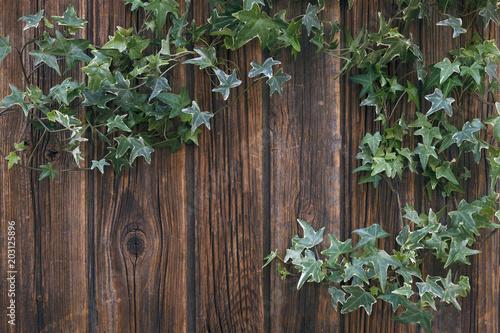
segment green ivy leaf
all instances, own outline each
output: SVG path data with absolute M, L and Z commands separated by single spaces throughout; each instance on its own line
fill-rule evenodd
M 317 16 L 318 12 L 318 7 L 309 3 L 307 7 L 306 12 L 302 20 L 302 24 L 305 26 L 309 36 L 311 32 L 313 27 L 314 27 L 320 30 L 321 26 Z
M 353 232 L 361 237 L 360 241 L 356 245 L 353 250 L 355 250 L 365 246 L 371 248 L 375 247 L 375 243 L 376 239 L 381 238 L 389 237 L 391 235 L 386 232 L 381 228 L 379 224 L 373 224 L 366 228 L 353 230 Z
M 453 239 L 451 243 L 448 258 L 444 266 L 445 269 L 450 265 L 456 263 L 462 263 L 470 265 L 469 260 L 465 257 L 476 254 L 481 253 L 481 251 L 469 249 L 467 246 L 468 241 L 466 240 L 460 241 L 460 242 Z M 461 293 L 461 288 L 459 293 Z M 461 307 L 456 307 L 459 309 Z
M 186 108 L 182 110 L 183 113 L 192 115 L 191 123 L 192 129 L 191 127 L 191 132 L 194 133 L 197 128 L 203 124 L 210 130 L 210 119 L 215 115 L 209 112 L 201 111 L 198 105 L 195 101 L 192 101 L 192 106 L 188 108 Z
M 12 48 L 9 43 L 9 37 L 6 37 L 0 36 L 0 63 L 2 62 L 7 55 L 11 52 Z
M 155 15 L 155 18 L 157 22 L 158 30 L 162 30 L 162 29 L 165 24 L 168 13 L 178 14 L 178 8 L 179 4 L 172 0 L 153 0 L 143 8 L 147 10 L 154 11 Z
M 486 129 L 486 127 L 481 123 L 480 119 L 476 118 L 471 123 L 468 121 L 464 124 L 461 131 L 457 131 L 453 136 L 453 140 L 454 138 L 456 140 L 458 145 L 461 146 L 464 141 L 468 141 L 474 143 L 478 142 L 478 138 L 476 137 L 474 133 L 478 132 L 482 129 Z
M 265 4 L 263 0 L 243 0 L 243 9 L 245 10 L 249 10 L 253 7 L 253 3 L 254 4 L 266 5 Z
M 450 162 L 446 161 L 440 166 L 436 168 L 436 175 L 437 179 L 444 178 L 448 179 L 448 180 L 454 184 L 459 185 L 459 184 L 450 166 Z
M 442 138 L 439 127 L 432 127 L 430 128 L 426 127 L 422 127 L 422 128 L 418 130 L 413 134 L 422 136 L 423 145 L 425 146 L 429 146 L 431 145 L 434 138 L 438 139 Z
M 436 64 L 435 63 L 435 67 L 440 69 L 441 70 L 440 75 L 440 79 L 439 83 L 441 84 L 451 76 L 454 72 L 459 73 L 460 73 L 460 63 L 455 61 L 452 64 L 449 58 L 445 58 L 444 60 Z
M 133 90 L 130 87 L 130 80 L 124 78 L 121 72 L 117 71 L 115 74 L 115 83 L 104 87 L 106 91 L 116 95 L 116 103 L 120 105 L 129 104 L 133 104 L 136 97 Z
M 426 116 L 428 116 L 435 112 L 439 110 L 444 109 L 448 115 L 449 116 L 451 117 L 453 113 L 451 104 L 456 100 L 453 98 L 446 98 L 441 90 L 437 88 L 435 88 L 434 94 L 426 95 L 425 98 L 426 99 L 432 103 L 432 105 L 428 112 L 427 111 Z
M 380 250 L 372 252 L 367 256 L 362 258 L 372 263 L 376 276 L 378 276 L 382 290 L 385 290 L 386 285 L 387 281 L 387 270 L 389 266 L 397 267 L 401 267 L 401 263 L 396 259 L 388 254 L 384 250 Z M 370 237 L 382 238 L 381 237 L 371 236 L 375 233 L 371 232 Z M 377 230 L 377 234 L 381 231 Z M 381 228 L 380 230 L 385 233 Z
M 103 109 L 106 108 L 106 104 L 110 101 L 114 100 L 117 97 L 111 94 L 106 94 L 103 89 L 99 89 L 94 93 L 90 92 L 92 91 L 85 90 L 82 92 L 85 99 L 82 103 L 83 106 L 96 106 Z
M 12 106 L 13 105 L 19 105 L 23 109 L 25 116 L 28 116 L 29 109 L 29 105 L 30 104 L 25 101 L 25 94 L 18 89 L 18 88 L 14 86 L 9 84 L 9 85 L 11 89 L 12 93 L 4 98 L 0 103 L 0 108 L 8 108 Z
M 119 176 L 121 173 L 121 171 L 124 165 L 125 166 L 131 169 L 131 166 L 128 160 L 125 156 L 120 157 L 116 157 L 116 148 L 111 147 L 107 147 L 107 148 L 109 152 L 104 158 L 105 160 L 110 161 L 113 165 L 115 171 Z
M 132 60 L 138 59 L 142 58 L 142 52 L 148 47 L 150 43 L 150 39 L 142 39 L 142 37 L 134 36 L 133 35 L 126 43 L 127 49 L 129 53 L 129 58 Z
M 40 167 L 42 170 L 42 172 L 39 178 L 40 181 L 48 176 L 52 180 L 54 180 L 55 176 L 59 173 L 58 171 L 53 169 L 52 166 L 52 164 L 50 162 L 45 165 L 40 165 Z
M 281 64 L 281 62 L 277 61 L 270 57 L 266 59 L 262 65 L 261 65 L 256 61 L 251 62 L 252 69 L 250 70 L 248 75 L 250 78 L 255 77 L 261 74 L 265 75 L 269 78 L 273 78 L 273 71 L 272 66 Z
M 364 291 L 364 289 L 357 285 L 353 286 L 347 286 L 342 286 L 342 287 L 346 293 L 350 294 L 344 305 L 342 307 L 341 313 L 343 314 L 354 311 L 359 308 L 363 307 L 368 315 L 371 315 L 372 305 L 376 303 L 376 299 L 369 293 Z
M 405 282 L 403 287 L 397 289 L 391 292 L 394 294 L 401 295 L 407 298 L 408 300 L 413 294 L 413 290 L 411 289 L 411 285 Z
M 22 141 L 18 143 L 14 142 L 14 146 L 16 151 L 23 151 L 28 148 L 27 147 L 24 143 L 24 141 Z
M 66 72 L 70 70 L 77 64 L 81 61 L 89 63 L 92 59 L 87 55 L 83 52 L 88 48 L 90 44 L 87 40 L 79 39 L 73 39 L 68 41 L 58 30 L 56 32 L 57 47 L 53 49 L 52 53 L 55 55 L 65 56 L 66 68 L 67 66 Z
M 417 110 L 420 110 L 420 101 L 417 87 L 412 84 L 408 81 L 407 82 L 407 88 L 405 88 L 405 91 L 408 95 L 408 102 L 409 102 L 413 101 L 415 104 L 417 108 Z
M 238 86 L 241 85 L 242 81 L 238 80 L 236 77 L 236 70 L 233 70 L 233 73 L 230 75 L 228 75 L 223 71 L 217 68 L 214 71 L 216 75 L 220 82 L 219 86 L 218 86 L 211 91 L 216 92 L 222 93 L 224 101 L 225 99 L 226 101 L 230 93 L 230 89 Z
M 60 25 L 64 26 L 68 26 L 68 29 L 71 34 L 75 34 L 79 29 L 84 29 L 84 24 L 88 22 L 87 21 L 83 19 L 77 17 L 76 13 L 74 10 L 74 6 L 71 4 L 69 4 L 66 11 L 63 14 L 63 16 L 52 16 L 51 18 Z
M 473 214 L 477 213 L 481 208 L 476 206 L 469 204 L 463 199 L 459 204 L 458 211 L 453 211 L 448 213 L 451 219 L 451 224 L 453 228 L 458 228 L 461 224 L 467 232 L 472 233 L 479 235 L 479 232 L 474 221 Z
M 435 277 L 427 276 L 425 282 L 417 282 L 416 284 L 419 290 L 419 295 L 422 297 L 426 292 L 434 295 L 440 298 L 443 296 L 444 291 L 442 287 L 438 284 L 437 283 L 440 279 L 440 277 Z
M 441 22 L 436 23 L 436 25 L 441 26 L 448 26 L 453 28 L 453 36 L 451 37 L 455 38 L 462 34 L 466 33 L 467 31 L 466 29 L 462 28 L 462 20 L 459 18 L 454 17 L 448 14 L 445 15 L 449 18 L 448 19 L 440 21 Z
M 101 173 L 104 174 L 104 166 L 107 166 L 111 165 L 104 159 L 102 159 L 98 161 L 92 160 L 92 163 L 91 170 L 93 170 L 96 168 L 98 168 Z
M 359 96 L 363 96 L 367 93 L 372 93 L 375 91 L 375 87 L 374 82 L 376 82 L 380 77 L 380 75 L 374 72 L 371 66 L 370 66 L 367 72 L 363 74 L 359 75 L 351 76 L 349 78 L 351 81 L 362 85 L 362 89 Z
M 345 302 L 345 298 L 346 294 L 341 290 L 335 287 L 331 286 L 330 286 L 328 290 L 328 291 L 332 297 L 332 304 L 336 312 L 337 310 L 337 306 L 339 302 L 342 304 L 346 303 Z
M 403 306 L 407 303 L 405 297 L 399 294 L 394 293 L 392 292 L 398 289 L 398 285 L 399 284 L 396 283 L 392 284 L 388 284 L 388 287 L 384 293 L 378 295 L 376 299 L 381 299 L 391 304 L 392 306 L 393 312 L 395 313 L 399 307 L 399 306 Z
M 430 312 L 423 310 L 421 302 L 416 304 L 409 302 L 403 306 L 405 306 L 407 310 L 399 315 L 399 316 L 391 318 L 397 322 L 409 325 L 417 323 L 428 333 L 432 333 L 431 322 L 434 317 Z
M 323 240 L 324 227 L 317 231 L 316 231 L 306 222 L 298 218 L 297 221 L 301 227 L 303 231 L 304 235 L 302 238 L 294 237 L 294 240 L 297 245 L 303 246 L 306 248 L 311 248 L 321 243 Z
M 70 78 L 66 78 L 61 84 L 53 86 L 50 90 L 48 97 L 54 98 L 62 104 L 68 105 L 76 98 L 81 96 L 82 91 L 82 87 L 79 83 L 74 81 Z
M 494 80 L 492 79 L 500 80 L 498 75 L 497 68 L 498 65 L 493 61 L 488 56 L 487 63 L 484 69 L 485 71 L 488 75 L 489 79 L 489 83 L 490 83 Z
M 362 145 L 367 144 L 373 156 L 375 156 L 378 148 L 382 140 L 382 137 L 378 131 L 375 134 L 367 133 L 360 143 Z
M 167 79 L 163 77 L 159 77 L 154 76 L 150 77 L 149 77 L 146 83 L 147 86 L 152 89 L 152 92 L 150 96 L 148 101 L 151 102 L 151 100 L 157 96 L 157 95 L 163 91 L 170 91 L 171 89 L 170 87 Z
M 460 75 L 462 76 L 467 75 L 471 76 L 478 85 L 480 84 L 481 80 L 481 76 L 480 72 L 484 69 L 482 65 L 481 65 L 476 61 L 470 66 L 462 65 L 461 67 L 461 71 Z
M 200 57 L 187 60 L 182 63 L 184 64 L 191 64 L 199 66 L 200 71 L 201 70 L 210 67 L 215 67 L 216 61 L 216 52 L 214 48 L 210 47 L 209 49 L 199 48 L 194 48 L 194 50 Z
M 85 73 L 86 73 L 89 79 L 88 84 L 88 88 L 93 92 L 97 92 L 101 87 L 104 81 L 111 79 L 112 77 L 111 73 L 109 69 L 110 63 L 105 63 L 99 64 L 93 61 L 81 69 Z
M 307 280 L 311 277 L 316 282 L 320 282 L 321 280 L 320 276 L 321 268 L 323 261 L 315 259 L 314 254 L 309 250 L 306 251 L 306 256 L 293 261 L 293 264 L 301 268 L 301 275 L 298 282 L 297 286 L 297 290 L 299 290 Z M 307 254 L 309 251 L 310 254 Z
M 8 169 L 11 169 L 14 165 L 19 163 L 20 159 L 20 157 L 15 153 L 17 152 L 10 152 L 10 154 L 4 158 L 8 161 Z
M 340 255 L 349 253 L 353 251 L 353 249 L 351 245 L 351 239 L 349 239 L 344 242 L 339 241 L 335 236 L 328 234 L 330 235 L 328 235 L 331 241 L 331 244 L 329 248 L 322 251 L 321 254 L 326 255 L 330 257 L 328 261 L 330 265 L 332 265 L 336 263 Z
M 488 0 L 486 7 L 482 8 L 479 12 L 479 13 L 483 18 L 483 25 L 485 29 L 488 25 L 490 21 L 492 21 L 498 26 L 500 23 L 498 12 L 498 4 L 496 0 Z
M 237 18 L 243 25 L 236 36 L 232 49 L 234 50 L 240 48 L 254 38 L 259 38 L 262 49 L 266 46 L 269 40 L 270 31 L 275 25 L 272 19 L 264 12 L 263 13 L 257 3 L 253 3 L 252 7 L 248 10 L 244 10 L 234 13 L 233 16 Z
M 61 74 L 60 69 L 55 56 L 51 53 L 46 53 L 45 50 L 34 50 L 30 52 L 29 53 L 29 54 L 35 57 L 35 62 L 34 64 L 35 66 L 43 62 L 44 63 L 48 66 L 54 69 L 60 76 Z M 51 51 L 46 51 L 49 52 Z
M 18 21 L 24 21 L 28 22 L 23 29 L 24 30 L 26 30 L 32 27 L 37 28 L 38 28 L 39 22 L 42 20 L 44 11 L 43 9 L 34 15 L 26 15 L 18 19 Z
M 107 122 L 108 132 L 112 130 L 113 128 L 117 128 L 123 131 L 127 132 L 131 132 L 132 130 L 127 126 L 123 120 L 128 115 L 114 115 L 116 116 L 112 119 L 110 118 Z
M 352 259 L 352 264 L 350 263 L 346 263 L 345 267 L 345 271 L 344 282 L 350 281 L 349 280 L 353 277 L 357 277 L 366 283 L 369 284 L 369 282 L 365 271 L 363 267 L 365 263 L 364 261 L 359 260 L 355 258 Z
M 449 270 L 446 278 L 440 278 L 441 283 L 443 284 L 444 290 L 443 296 L 441 298 L 441 302 L 452 303 L 458 310 L 462 310 L 456 299 L 456 297 L 461 295 L 462 293 L 464 288 L 462 286 L 452 283 L 451 278 L 452 280 L 451 271 L 452 270 Z
M 265 82 L 270 86 L 270 95 L 271 97 L 275 90 L 276 91 L 281 95 L 282 95 L 282 86 L 283 84 L 291 79 L 291 76 L 285 73 L 281 69 Z

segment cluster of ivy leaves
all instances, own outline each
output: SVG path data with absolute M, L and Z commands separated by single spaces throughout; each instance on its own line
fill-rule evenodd
M 242 48 L 253 39 L 258 39 L 262 48 L 267 48 L 272 55 L 261 64 L 253 60 L 248 77 L 253 80 L 243 93 L 260 80 L 265 80 L 271 95 L 275 92 L 282 93 L 282 85 L 292 78 L 276 66 L 282 64 L 274 58 L 280 49 L 288 48 L 295 54 L 300 51 L 301 27 L 305 27 L 308 35 L 314 33 L 322 44 L 336 44 L 324 40 L 324 28 L 317 15 L 325 6 L 324 0 L 319 0 L 317 4 L 308 4 L 305 14 L 289 19 L 285 9 L 270 17 L 264 9 L 273 5 L 269 0 L 266 5 L 262 0 L 226 1 L 208 1 L 211 5 L 211 15 L 206 22 L 188 22 L 189 0 L 185 4 L 185 9 L 182 13 L 176 0 L 125 0 L 136 15 L 141 12 L 144 22 L 139 28 L 119 28 L 103 46 L 92 45 L 88 40 L 76 38 L 76 34 L 85 27 L 87 21 L 78 17 L 72 5 L 60 16 L 45 17 L 43 10 L 35 14 L 23 16 L 20 20 L 26 22 L 24 29 L 37 28 L 41 33 L 27 43 L 18 51 L 21 62 L 23 52 L 30 52 L 36 70 L 42 66 L 51 67 L 59 76 L 72 74 L 71 70 L 80 67 L 86 78 L 81 82 L 71 75 L 47 91 L 31 83 L 33 73 L 27 73 L 22 63 L 25 88 L 11 86 L 12 93 L 0 102 L 0 114 L 13 111 L 22 111 L 30 123 L 43 133 L 40 140 L 48 133 L 63 132 L 67 135 L 61 148 L 73 155 L 75 164 L 73 168 L 57 171 L 50 162 L 37 167 L 31 166 L 31 156 L 26 158 L 20 152 L 27 148 L 23 142 L 17 143 L 9 154 L 0 153 L 8 160 L 9 169 L 17 164 L 40 171 L 40 179 L 47 177 L 53 178 L 61 171 L 97 169 L 104 173 L 105 167 L 112 165 L 115 172 L 120 173 L 124 166 L 130 168 L 136 159 L 142 157 L 149 163 L 154 149 L 168 146 L 173 153 L 185 143 L 198 144 L 198 136 L 203 126 L 210 128 L 210 119 L 235 101 L 230 102 L 218 110 L 202 110 L 198 101 L 190 95 L 186 87 L 172 92 L 169 80 L 170 72 L 177 66 L 194 66 L 214 77 L 218 82 L 213 91 L 227 101 L 232 91 L 242 84 L 236 68 L 231 68 L 229 62 L 217 56 L 217 45 L 232 51 Z M 83 167 L 82 145 L 90 140 L 104 142 L 106 154 L 91 161 L 91 165 Z M 0 36 L 0 63 L 12 50 L 8 37 Z
M 432 310 L 436 310 L 436 302 L 449 303 L 460 309 L 457 297 L 466 296 L 470 288 L 468 277 L 458 275 L 457 266 L 470 263 L 468 257 L 481 252 L 472 248 L 478 240 L 481 227 L 494 231 L 500 228 L 500 213 L 498 206 L 497 180 L 500 176 L 500 149 L 496 147 L 500 139 L 500 103 L 495 102 L 500 83 L 497 67 L 500 62 L 500 52 L 494 40 L 483 40 L 482 30 L 500 23 L 497 1 L 436 1 L 431 4 L 427 1 L 399 0 L 400 11 L 394 17 L 387 19 L 379 12 L 379 31 L 371 34 L 363 29 L 354 37 L 344 28 L 345 49 L 325 49 L 327 53 L 344 60 L 340 75 L 346 75 L 355 67 L 359 73 L 348 78 L 354 83 L 360 85 L 360 106 L 373 107 L 380 130 L 374 133 L 367 133 L 360 143 L 358 157 L 361 165 L 353 172 L 363 173 L 360 184 L 371 183 L 376 187 L 383 180 L 397 196 L 401 228 L 392 254 L 376 247 L 377 239 L 391 236 L 377 224 L 353 232 L 361 238 L 353 248 L 351 239 L 342 242 L 330 234 L 330 246 L 319 254 L 316 248 L 323 240 L 323 229 L 316 231 L 304 221 L 298 220 L 304 237 L 294 236 L 284 258 L 279 257 L 276 250 L 266 257 L 266 265 L 275 259 L 292 266 L 299 272 L 298 290 L 307 282 L 327 284 L 334 308 L 341 306 L 341 313 L 347 313 L 363 307 L 369 315 L 372 307 L 379 299 L 391 304 L 394 312 L 402 308 L 394 320 L 406 324 L 420 324 L 425 331 L 432 332 Z M 432 10 L 443 19 L 436 24 L 445 28 L 461 47 L 449 51 L 449 56 L 434 64 L 426 66 L 423 53 L 410 35 L 405 36 L 411 22 L 418 19 L 430 21 Z M 435 193 L 451 199 L 455 206 L 453 211 L 446 212 L 446 206 L 436 213 L 431 209 L 428 214 L 418 214 L 411 205 L 401 206 L 398 189 L 405 171 L 422 176 L 430 201 Z M 486 157 L 490 180 L 489 193 L 471 202 L 457 199 L 464 193 L 463 183 L 472 175 L 462 164 L 466 155 L 471 155 L 477 164 Z M 495 115 L 482 119 L 464 120 L 465 100 L 472 98 L 495 109 Z M 422 276 L 420 268 L 423 257 L 430 254 L 443 264 L 443 276 Z M 414 83 L 410 82 L 411 76 L 399 74 L 400 64 L 413 64 Z M 415 111 L 408 120 L 403 113 L 396 119 L 397 109 L 402 103 Z M 279 263 L 278 271 L 282 279 L 294 274 Z M 462 17 L 478 18 L 467 27 L 463 25 Z M 486 140 L 488 125 L 492 130 L 495 140 Z M 466 40 L 457 38 L 468 33 L 473 37 Z

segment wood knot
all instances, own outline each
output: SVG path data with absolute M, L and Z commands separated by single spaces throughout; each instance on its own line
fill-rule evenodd
M 58 147 L 53 146 L 51 147 L 50 147 L 45 150 L 45 154 L 44 154 L 47 161 L 52 162 L 54 162 L 58 160 L 60 156 L 60 152 L 58 148 Z
M 124 245 L 124 249 L 128 256 L 135 258 L 139 258 L 139 257 L 143 256 L 146 251 L 147 244 L 146 241 L 146 237 L 144 233 L 138 229 L 135 229 L 128 232 L 125 238 Z

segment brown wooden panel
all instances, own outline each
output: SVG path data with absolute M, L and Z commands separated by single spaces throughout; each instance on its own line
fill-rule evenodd
M 261 272 L 263 254 L 263 209 L 264 205 L 263 190 L 263 157 L 262 108 L 263 103 L 262 88 L 260 83 L 248 90 L 247 95 L 232 106 L 219 113 L 212 121 L 212 131 L 205 130 L 200 137 L 200 147 L 195 148 L 194 157 L 195 176 L 196 264 L 196 331 L 225 332 L 260 332 L 264 330 L 264 311 L 263 276 Z M 225 103 L 219 96 L 211 94 L 212 85 L 210 76 L 196 68 L 194 75 L 194 96 L 202 108 L 214 112 L 236 98 L 252 80 L 246 77 L 251 68 L 249 63 L 254 60 L 262 62 L 260 49 L 256 42 L 235 53 L 219 50 L 238 66 L 237 76 L 244 83 L 232 93 Z M 194 17 L 197 21 L 205 19 L 209 11 L 203 1 L 194 1 Z M 217 80 L 214 75 L 213 84 Z
M 333 80 L 341 64 L 336 60 L 322 54 L 315 54 L 315 48 L 308 45 L 304 36 L 303 49 L 295 62 L 287 50 L 281 52 L 279 57 L 284 71 L 292 75 L 292 79 L 286 85 L 282 98 L 276 94 L 271 98 L 269 122 L 270 129 L 271 191 L 271 250 L 277 249 L 282 256 L 290 245 L 292 235 L 297 234 L 299 228 L 296 219 L 300 218 L 312 224 L 315 230 L 325 226 L 326 232 L 339 236 L 342 229 L 342 222 L 340 216 L 340 191 L 341 187 L 340 170 L 342 155 L 339 106 L 341 99 L 339 82 Z M 297 279 L 280 280 L 274 266 L 271 275 L 271 290 L 270 315 L 272 332 L 331 332 L 340 330 L 340 316 L 333 310 L 326 287 L 307 283 L 299 292 L 296 287 Z M 339 18 L 339 7 L 337 2 L 331 2 L 321 18 L 332 21 Z M 307 3 L 303 2 L 292 6 L 289 16 L 293 17 L 305 10 Z
M 188 252 L 187 248 L 188 214 L 185 177 L 186 171 L 186 153 L 184 149 L 171 156 L 167 149 L 159 149 L 153 156 L 151 165 L 147 165 L 141 157 L 131 170 L 125 170 L 121 177 L 108 172 L 105 176 L 94 174 L 90 192 L 93 197 L 93 245 L 94 249 L 95 315 L 90 323 L 98 332 L 156 332 L 161 331 L 182 332 L 187 330 L 187 272 Z M 132 15 L 122 1 L 94 1 L 91 6 L 92 39 L 99 45 L 105 43 L 114 32 L 116 26 L 131 27 Z M 185 74 L 177 73 L 172 85 L 175 92 L 185 81 Z M 101 159 L 105 152 L 98 148 L 94 153 L 94 159 Z

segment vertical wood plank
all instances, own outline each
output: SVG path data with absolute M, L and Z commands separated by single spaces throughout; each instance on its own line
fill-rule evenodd
M 298 233 L 297 217 L 307 221 L 316 229 L 326 226 L 326 232 L 339 236 L 342 229 L 340 209 L 342 142 L 340 131 L 340 112 L 339 105 L 341 98 L 339 81 L 333 80 L 339 68 L 339 62 L 323 54 L 315 54 L 314 45 L 308 45 L 304 35 L 301 52 L 294 62 L 287 49 L 281 52 L 280 58 L 284 72 L 291 74 L 292 78 L 286 85 L 282 97 L 276 95 L 271 98 L 270 107 L 271 203 L 271 250 L 277 249 L 282 256 L 290 244 L 292 235 Z M 339 314 L 334 311 L 326 289 L 322 286 L 307 283 L 299 292 L 296 288 L 297 279 L 280 280 L 274 266 L 271 275 L 271 332 L 332 332 L 341 330 Z M 332 21 L 339 18 L 339 7 L 337 2 L 330 2 L 322 16 L 325 20 Z M 293 17 L 305 10 L 306 3 L 292 5 L 289 17 Z
M 95 258 L 95 285 L 97 321 L 93 329 L 97 331 L 122 332 L 157 332 L 161 331 L 182 332 L 187 331 L 187 273 L 188 251 L 187 246 L 188 214 L 185 177 L 186 173 L 186 152 L 184 148 L 172 156 L 167 149 L 158 149 L 153 155 L 151 165 L 147 165 L 142 159 L 138 159 L 132 169 L 124 171 L 121 176 L 110 173 L 103 175 L 94 174 L 92 179 L 94 244 Z M 104 44 L 113 33 L 117 26 L 130 27 L 132 23 L 130 8 L 120 1 L 93 1 L 91 25 L 94 33 L 91 37 L 98 46 Z M 105 154 L 99 146 L 94 153 L 94 159 L 100 159 Z M 172 84 L 173 91 L 181 89 L 177 85 L 185 82 L 181 73 L 181 80 Z M 106 13 L 106 19 L 99 13 Z
M 264 310 L 263 277 L 261 269 L 263 255 L 263 154 L 262 111 L 263 97 L 260 83 L 250 89 L 247 94 L 232 106 L 222 111 L 212 119 L 212 131 L 205 130 L 200 136 L 200 147 L 195 149 L 194 156 L 195 173 L 196 267 L 196 330 L 202 332 L 262 332 L 264 328 Z M 211 78 L 205 73 L 196 69 L 194 77 L 195 89 L 194 97 L 202 108 L 214 112 L 236 98 L 253 80 L 247 78 L 247 73 L 251 68 L 249 63 L 254 60 L 262 62 L 260 49 L 257 43 L 252 43 L 238 52 L 228 53 L 224 50 L 218 50 L 219 54 L 227 55 L 230 61 L 238 66 L 237 76 L 244 83 L 232 93 L 226 103 L 218 96 L 211 93 L 212 85 L 211 80 L 217 85 L 215 76 Z M 204 1 L 193 1 L 194 17 L 199 23 L 206 19 L 209 12 Z

